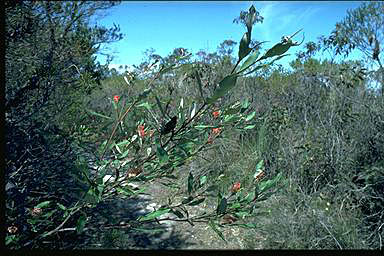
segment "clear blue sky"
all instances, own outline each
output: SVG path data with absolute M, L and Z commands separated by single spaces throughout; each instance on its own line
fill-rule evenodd
M 264 19 L 263 23 L 258 23 L 254 26 L 252 35 L 253 39 L 271 42 L 264 44 L 263 50 L 267 50 L 280 41 L 283 35 L 290 35 L 302 28 L 302 32 L 293 39 L 300 42 L 304 31 L 305 39 L 303 44 L 309 41 L 316 41 L 320 35 L 329 35 L 334 28 L 336 23 L 342 20 L 347 14 L 347 9 L 354 9 L 360 5 L 362 1 L 271 1 L 267 2 L 255 1 L 177 1 L 151 2 L 147 1 L 137 2 L 126 1 L 107 11 L 104 18 L 94 21 L 98 24 L 110 27 L 114 24 L 119 24 L 124 37 L 121 41 L 108 45 L 108 52 L 113 53 L 115 57 L 110 68 L 122 65 L 138 65 L 143 61 L 145 49 L 154 48 L 156 53 L 164 57 L 178 47 L 184 47 L 194 54 L 202 49 L 212 53 L 223 40 L 230 39 L 239 42 L 245 30 L 242 24 L 233 24 L 233 19 L 239 16 L 241 10 L 249 10 L 250 4 L 254 5 Z M 291 48 L 288 53 L 292 55 L 286 57 L 277 62 L 287 67 L 289 62 L 295 58 L 295 52 L 301 49 L 301 46 Z M 99 54 L 97 58 L 103 65 L 106 59 Z M 238 43 L 235 50 L 237 56 Z M 350 58 L 358 58 L 356 54 Z

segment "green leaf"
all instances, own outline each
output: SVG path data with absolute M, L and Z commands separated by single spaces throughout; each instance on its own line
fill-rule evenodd
M 43 208 L 47 207 L 50 203 L 50 201 L 46 201 L 42 202 L 35 206 L 35 208 Z
M 162 65 L 160 72 L 160 74 L 163 74 L 173 69 L 176 64 L 173 64 L 167 67 L 163 66 Z
M 57 209 L 53 209 L 55 210 L 52 210 L 43 215 L 43 217 L 47 219 L 48 218 L 52 216 L 56 211 L 57 213 Z
M 258 66 L 254 69 L 242 75 L 244 76 L 248 75 L 264 67 L 267 67 L 271 65 L 276 61 L 284 57 L 290 55 L 288 54 L 284 54 L 286 55 L 282 55 L 277 57 L 270 62 L 266 64 L 263 64 Z
M 156 102 L 163 116 L 165 117 L 166 115 L 159 99 L 155 94 L 155 96 Z
M 286 43 L 278 43 L 266 52 L 259 60 L 260 61 L 264 59 L 276 56 L 281 55 L 288 51 L 288 49 L 294 44 Z
M 249 203 L 253 201 L 255 197 L 255 192 L 254 191 L 250 193 L 244 198 L 245 201 Z
M 214 128 L 217 126 L 207 125 L 197 125 L 193 127 L 197 129 L 199 130 L 202 130 L 208 128 Z
M 245 130 L 252 129 L 253 129 L 257 126 L 255 125 L 247 125 L 249 126 L 245 126 L 244 128 Z
M 87 112 L 93 115 L 107 119 L 111 119 L 113 118 L 100 114 L 95 112 L 91 110 L 86 109 Z
M 207 180 L 207 176 L 203 175 L 205 176 L 201 176 L 200 179 L 200 185 L 201 185 L 205 184 Z
M 136 106 L 139 107 L 143 107 L 147 109 L 147 110 L 151 110 L 151 106 L 148 102 L 144 102 L 138 105 Z
M 76 228 L 77 234 L 78 234 L 82 233 L 86 223 L 86 215 L 84 214 L 82 214 L 77 221 Z
M 249 103 L 248 99 L 245 99 L 242 104 L 241 106 L 240 113 L 243 113 L 247 108 L 248 110 L 249 105 L 250 107 L 250 101 Z
M 171 211 L 170 207 L 165 209 L 160 209 L 151 213 L 148 214 L 144 216 L 140 216 L 138 219 L 138 221 L 146 221 L 154 219 Z
M 195 115 L 196 111 L 196 103 L 193 103 L 193 107 L 194 106 L 191 112 L 191 118 L 190 116 L 191 120 Z
M 122 188 L 123 187 L 118 187 L 116 188 L 117 192 L 129 197 L 130 196 L 134 195 L 135 193 L 134 191 L 126 187 Z
M 234 213 L 234 214 L 236 217 L 241 219 L 247 217 L 251 216 L 251 214 L 248 214 L 250 213 L 245 211 L 242 211 L 238 212 Z
M 241 108 L 242 107 L 237 107 L 235 108 L 230 108 L 222 113 L 225 115 L 232 115 L 237 113 L 240 112 Z
M 238 202 L 235 203 L 229 206 L 229 208 L 234 209 L 240 208 L 241 206 L 242 205 Z
M 233 115 L 226 115 L 224 116 L 224 120 L 222 121 L 227 122 L 232 122 L 236 121 L 240 119 L 240 116 L 236 114 L 231 114 Z
M 264 160 L 262 160 L 264 159 L 260 160 L 256 166 L 256 172 L 257 172 L 263 168 L 264 164 Z
M 180 108 L 183 109 L 184 107 L 184 102 L 183 98 L 181 98 L 180 103 Z
M 184 199 L 183 201 L 182 199 L 182 204 L 187 204 L 193 200 L 193 198 L 194 197 L 190 196 L 189 197 Z
M 168 154 L 159 144 L 157 147 L 157 155 L 160 161 L 160 163 L 166 163 L 168 160 L 169 159 Z
M 282 173 L 280 172 L 276 177 L 270 180 L 264 181 L 259 183 L 259 187 L 260 193 L 262 193 L 267 190 L 273 187 L 279 182 L 282 177 Z
M 238 52 L 239 60 L 240 61 L 250 53 L 252 49 L 250 48 L 249 47 L 250 41 L 249 34 L 247 31 L 243 36 L 240 42 L 239 49 L 239 54 Z
M 255 114 L 256 116 L 256 111 L 254 111 L 246 117 L 245 121 L 249 121 L 254 118 Z
M 188 178 L 188 194 L 191 194 L 193 189 L 194 178 L 191 172 L 190 171 Z
M 178 210 L 172 210 L 171 213 L 172 213 L 178 217 L 179 219 L 184 218 L 184 215 Z
M 209 225 L 213 230 L 216 234 L 218 234 L 221 239 L 227 243 L 227 242 L 224 237 L 221 231 L 217 229 L 216 225 L 215 224 L 211 219 L 208 223 Z
M 199 204 L 205 201 L 205 198 L 202 198 L 198 199 L 187 204 L 190 206 L 194 206 Z
M 236 73 L 240 73 L 247 69 L 251 66 L 255 64 L 257 61 L 257 59 L 260 54 L 261 53 L 257 50 L 258 51 L 254 51 L 245 61 L 241 66 L 239 69 L 240 70 Z
M 16 235 L 6 235 L 6 240 L 5 245 L 8 245 L 12 242 L 17 241 Z
M 59 203 L 57 203 L 58 207 L 62 210 L 65 211 L 67 208 L 63 205 Z
M 140 101 L 145 98 L 151 93 L 152 89 L 153 88 L 148 88 L 146 89 L 139 95 L 137 100 Z
M 123 159 L 128 155 L 129 151 L 129 149 L 127 149 L 127 150 L 120 154 L 118 157 L 119 160 Z
M 217 214 L 224 214 L 226 212 L 227 208 L 227 199 L 224 197 L 221 199 L 216 211 L 217 211 Z
M 210 104 L 214 103 L 218 99 L 223 96 L 231 89 L 236 85 L 237 77 L 238 77 L 237 74 L 233 74 L 233 75 L 226 76 L 219 84 L 219 86 L 214 92 L 212 97 L 207 100 L 207 103 Z

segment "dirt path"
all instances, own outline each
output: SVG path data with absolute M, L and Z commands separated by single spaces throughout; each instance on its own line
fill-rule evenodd
M 193 226 L 186 222 L 181 222 L 167 221 L 166 223 L 146 225 L 150 230 L 159 231 L 151 233 L 134 230 L 130 228 L 121 228 L 108 232 L 100 228 L 89 233 L 91 237 L 88 241 L 85 247 L 89 249 L 94 248 L 135 249 L 248 249 L 243 241 L 244 229 L 236 227 L 229 227 L 223 230 L 223 234 L 228 243 L 224 242 L 208 225 L 197 223 Z M 92 227 L 101 227 L 107 225 L 118 225 L 123 223 L 127 223 L 158 208 L 167 202 L 167 196 L 174 192 L 162 184 L 153 181 L 145 185 L 146 189 L 146 195 L 140 195 L 135 198 L 125 199 L 117 199 L 100 204 L 94 211 L 96 217 L 89 226 Z M 211 210 L 214 204 L 205 202 L 198 206 L 188 208 L 189 214 L 192 216 L 204 210 Z M 169 217 L 175 218 L 173 214 Z M 166 214 L 161 217 L 167 217 Z

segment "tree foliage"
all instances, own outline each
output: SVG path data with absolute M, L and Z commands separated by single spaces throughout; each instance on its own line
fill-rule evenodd
M 371 63 L 377 63 L 379 66 L 379 73 L 381 73 L 381 82 L 384 82 L 384 71 L 382 61 L 382 52 L 384 40 L 384 3 L 379 1 L 364 2 L 359 8 L 352 10 L 348 10 L 345 18 L 340 22 L 336 23 L 336 25 L 330 36 L 321 38 L 323 45 L 327 48 L 333 48 L 336 55 L 343 54 L 347 57 L 353 49 L 357 49 L 364 54 Z M 382 87 L 382 93 L 384 93 L 384 87 Z

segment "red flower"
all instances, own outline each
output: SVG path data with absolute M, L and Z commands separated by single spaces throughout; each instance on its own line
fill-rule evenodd
M 114 99 L 115 103 L 118 103 L 120 97 L 116 95 L 115 94 Z
M 232 186 L 231 191 L 232 192 L 236 193 L 237 192 L 240 190 L 241 184 L 240 182 L 237 182 Z
M 145 136 L 144 125 L 140 125 L 139 124 L 138 129 L 139 136 L 143 138 Z
M 220 113 L 219 111 L 215 111 L 212 113 L 214 117 L 215 118 L 219 117 Z
M 215 135 L 217 135 L 221 132 L 221 128 L 213 128 L 212 130 Z

